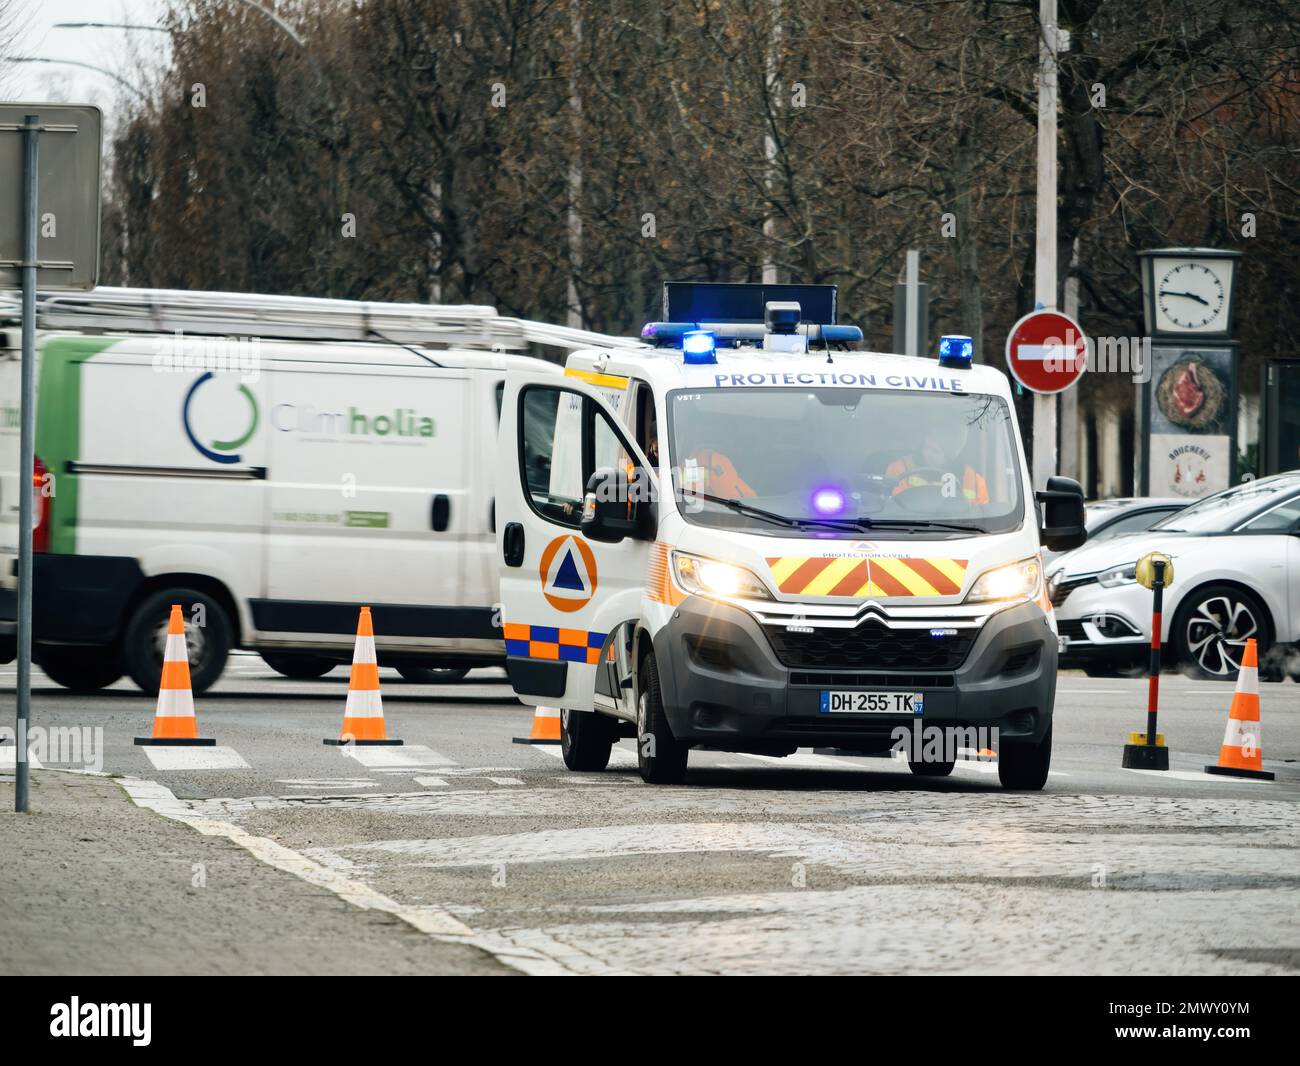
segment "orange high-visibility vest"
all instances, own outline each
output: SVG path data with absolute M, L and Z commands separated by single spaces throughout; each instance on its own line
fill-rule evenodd
M 910 457 L 902 457 L 889 465 L 885 470 L 886 477 L 899 477 L 899 481 L 892 491 L 892 495 L 897 495 L 913 487 L 939 484 L 939 482 L 930 482 L 920 476 L 907 473 L 915 465 Z M 966 499 L 979 504 L 987 504 L 989 501 L 986 480 L 968 465 L 964 468 L 962 489 L 963 495 Z

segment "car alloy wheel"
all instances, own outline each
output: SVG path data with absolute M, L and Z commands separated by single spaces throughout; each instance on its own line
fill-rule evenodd
M 1206 674 L 1225 677 L 1237 674 L 1247 640 L 1253 637 L 1259 642 L 1264 642 L 1261 623 L 1252 606 L 1242 598 L 1226 593 L 1211 596 L 1200 602 L 1186 617 L 1184 638 L 1188 653 Z

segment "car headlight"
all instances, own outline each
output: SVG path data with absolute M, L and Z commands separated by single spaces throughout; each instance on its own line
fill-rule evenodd
M 1034 599 L 1039 595 L 1041 578 L 1041 566 L 1038 558 L 1034 557 L 986 571 L 976 580 L 965 599 L 966 603 L 1009 602 Z
M 680 586 L 689 593 L 723 598 L 772 599 L 771 593 L 763 582 L 750 570 L 723 561 L 674 552 L 673 563 L 676 578 Z
M 1099 574 L 1096 581 L 1103 587 L 1110 588 L 1136 582 L 1136 561 L 1113 567 Z

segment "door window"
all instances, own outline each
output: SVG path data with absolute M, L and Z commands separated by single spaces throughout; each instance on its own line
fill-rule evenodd
M 550 386 L 529 386 L 523 391 L 520 404 L 520 459 L 522 484 L 532 509 L 547 520 L 576 528 L 580 524 L 585 487 L 596 468 L 608 468 L 628 472 L 631 462 L 621 435 L 604 412 L 583 395 L 567 389 Z

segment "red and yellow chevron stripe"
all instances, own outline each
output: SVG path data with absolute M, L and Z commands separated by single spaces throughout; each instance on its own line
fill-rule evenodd
M 963 586 L 967 560 L 942 558 L 864 558 L 786 556 L 766 558 L 777 587 L 781 593 L 811 596 L 873 597 L 916 597 L 957 595 Z

